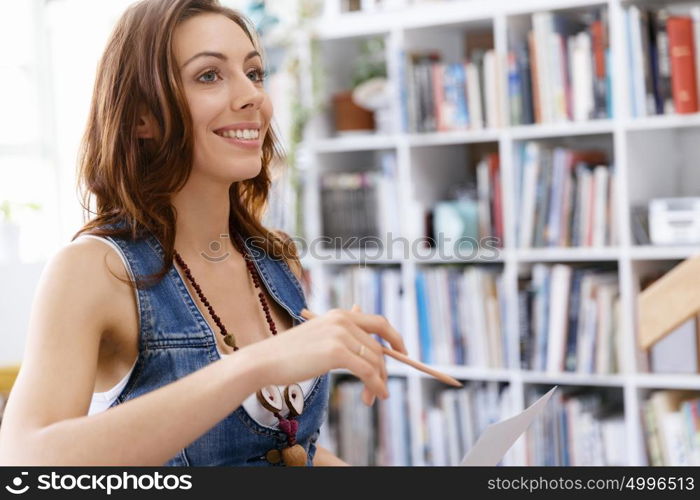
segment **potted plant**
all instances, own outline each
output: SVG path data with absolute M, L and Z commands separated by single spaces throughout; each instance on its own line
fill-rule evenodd
M 13 262 L 19 260 L 19 246 L 20 226 L 13 218 L 14 213 L 20 209 L 25 209 L 40 210 L 40 205 L 36 203 L 17 203 L 4 200 L 0 202 L 0 262 L 7 261 Z
M 386 83 L 386 66 L 384 58 L 384 41 L 380 38 L 371 38 L 361 42 L 358 56 L 356 60 L 350 89 L 338 93 L 333 96 L 333 104 L 336 131 L 340 133 L 352 131 L 372 131 L 376 129 L 375 118 L 375 112 L 382 108 L 389 100 L 382 97 L 388 87 Z

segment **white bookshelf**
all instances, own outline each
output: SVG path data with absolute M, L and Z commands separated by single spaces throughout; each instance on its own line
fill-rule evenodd
M 511 384 L 514 412 L 524 408 L 526 389 L 532 385 L 589 386 L 621 390 L 624 407 L 628 465 L 647 464 L 640 408 L 649 389 L 700 389 L 700 375 L 674 375 L 642 373 L 635 334 L 635 305 L 639 270 L 672 264 L 700 252 L 699 247 L 658 247 L 633 244 L 629 212 L 633 205 L 661 195 L 700 195 L 700 182 L 690 159 L 700 154 L 700 114 L 630 119 L 627 94 L 628 80 L 623 10 L 629 2 L 618 0 L 589 1 L 585 0 L 458 0 L 417 4 L 393 11 L 339 14 L 339 0 L 329 1 L 313 32 L 319 46 L 328 92 L 340 90 L 347 81 L 347 60 L 357 39 L 379 35 L 385 37 L 387 72 L 393 87 L 393 130 L 390 134 L 334 137 L 326 114 L 317 115 L 309 127 L 304 142 L 309 164 L 303 167 L 307 189 L 305 208 L 306 238 L 310 240 L 321 235 L 319 172 L 347 163 L 349 158 L 384 150 L 396 152 L 401 213 L 401 234 L 410 241 L 422 235 L 422 211 L 414 196 L 425 181 L 423 160 L 438 151 L 481 143 L 495 143 L 500 153 L 504 210 L 505 245 L 497 259 L 487 260 L 502 267 L 507 288 L 507 308 L 517 313 L 508 315 L 509 353 L 518 353 L 517 280 L 521 270 L 540 262 L 589 263 L 610 262 L 618 271 L 621 301 L 622 373 L 609 375 L 538 372 L 513 368 L 496 370 L 459 366 L 439 366 L 444 371 L 464 381 L 496 381 Z M 450 44 L 472 27 L 493 29 L 495 50 L 503 63 L 507 49 L 507 34 L 510 24 L 537 11 L 577 9 L 598 6 L 608 10 L 612 76 L 613 119 L 503 127 L 492 129 L 416 134 L 401 131 L 399 79 L 400 49 L 410 49 L 424 40 Z M 616 170 L 616 206 L 618 245 L 600 248 L 519 248 L 515 245 L 514 168 L 514 145 L 524 140 L 565 141 L 567 145 L 596 144 L 609 151 Z M 402 332 L 411 356 L 418 357 L 419 347 L 414 280 L 418 267 L 455 262 L 470 264 L 487 261 L 478 255 L 471 259 L 398 257 L 381 259 L 365 264 L 400 266 L 403 283 L 402 310 L 406 323 Z M 315 310 L 326 311 L 329 306 L 325 295 L 327 272 L 334 266 L 357 264 L 357 256 L 329 252 L 318 260 L 306 255 L 304 263 L 311 273 L 313 287 L 310 299 Z M 428 376 L 392 363 L 390 373 L 407 379 L 410 422 L 418 423 L 425 404 Z M 412 462 L 416 465 L 424 464 L 419 424 L 411 425 Z M 525 464 L 524 442 L 520 441 L 515 446 L 516 463 Z M 310 64 L 310 50 L 306 51 L 306 65 Z M 508 100 L 503 84 L 502 103 Z

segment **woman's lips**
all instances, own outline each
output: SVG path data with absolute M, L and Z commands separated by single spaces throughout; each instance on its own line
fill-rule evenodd
M 218 134 L 214 134 L 219 138 L 233 145 L 246 149 L 260 149 L 263 142 L 261 138 L 255 139 L 243 139 L 224 137 Z

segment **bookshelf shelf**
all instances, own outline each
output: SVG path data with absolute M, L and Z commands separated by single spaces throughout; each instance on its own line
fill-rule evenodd
M 446 132 L 441 132 L 417 134 L 408 134 L 408 144 L 414 147 L 423 146 L 463 144 L 497 141 L 500 137 L 499 131 L 487 129 L 483 130 L 454 131 Z
M 635 384 L 637 388 L 652 389 L 687 389 L 700 390 L 700 375 L 696 374 L 637 374 L 635 377 Z
M 639 118 L 635 118 L 625 122 L 624 127 L 629 131 L 664 129 L 689 128 L 700 126 L 700 113 L 695 113 L 686 115 L 664 115 Z
M 316 153 L 345 152 L 396 148 L 398 139 L 406 139 L 409 146 L 416 147 L 423 146 L 465 144 L 497 141 L 503 136 L 507 134 L 514 140 L 529 140 L 590 135 L 610 134 L 614 132 L 614 122 L 607 120 L 594 120 L 586 122 L 572 122 L 559 124 L 545 125 L 536 124 L 504 127 L 497 129 L 472 130 L 406 134 L 400 133 L 393 136 L 377 136 L 369 134 L 361 134 L 342 137 L 337 137 L 318 140 L 312 145 Z M 642 130 L 649 128 L 668 128 L 700 125 L 700 120 L 695 123 L 681 120 L 674 126 L 675 121 L 661 120 L 655 118 L 642 120 L 649 120 L 655 124 L 636 126 L 630 125 L 629 129 Z
M 512 3 L 510 2 L 502 2 L 509 5 L 504 5 L 504 11 L 508 14 L 528 14 L 533 12 L 545 10 L 550 11 L 577 9 L 588 7 L 607 6 L 606 0 L 535 0 L 533 1 Z
M 463 381 L 485 382 L 508 387 L 508 409 L 513 413 L 527 406 L 529 391 L 557 385 L 614 396 L 624 425 L 623 440 L 627 466 L 648 464 L 641 410 L 653 389 L 700 389 L 700 375 L 649 373 L 644 354 L 637 347 L 635 295 L 646 273 L 667 269 L 677 261 L 699 253 L 700 247 L 635 245 L 633 210 L 660 196 L 700 196 L 700 181 L 694 165 L 700 133 L 700 113 L 633 118 L 629 96 L 630 76 L 626 10 L 629 5 L 653 5 L 649 2 L 618 0 L 456 0 L 408 5 L 398 10 L 340 14 L 340 0 L 326 2 L 326 11 L 312 31 L 311 38 L 321 46 L 336 91 L 346 85 L 344 71 L 333 71 L 342 55 L 352 54 L 357 40 L 379 34 L 385 41 L 387 72 L 393 90 L 391 133 L 328 138 L 332 133 L 322 120 L 308 131 L 315 167 L 303 170 L 308 180 L 307 205 L 313 209 L 305 220 L 307 237 L 314 238 L 323 235 L 318 194 L 319 170 L 350 170 L 357 164 L 366 165 L 373 155 L 394 154 L 401 235 L 413 242 L 429 234 L 426 212 L 442 201 L 450 199 L 452 186 L 476 182 L 479 165 L 489 155 L 498 154 L 502 225 L 499 229 L 505 247 L 495 252 L 478 252 L 466 258 L 436 253 L 428 258 L 397 252 L 390 258 L 331 251 L 303 260 L 309 269 L 320 309 L 330 303 L 330 276 L 340 267 L 392 268 L 400 273 L 400 330 L 413 357 L 419 358 L 426 324 L 419 314 L 419 280 L 425 278 L 427 291 L 445 283 L 447 273 L 461 273 L 462 286 L 470 286 L 470 271 L 493 273 L 497 294 L 490 296 L 474 288 L 462 308 L 472 307 L 473 297 L 491 297 L 491 313 L 496 307 L 500 330 L 483 329 L 488 342 L 502 342 L 499 362 L 478 363 L 480 367 L 441 363 L 435 367 Z M 509 93 L 508 54 L 534 30 L 534 16 L 548 12 L 581 22 L 587 18 L 605 19 L 609 54 L 605 98 L 612 96 L 601 115 L 598 101 L 586 119 L 517 125 L 528 120 L 511 121 L 512 99 Z M 590 271 L 601 272 L 592 278 L 603 280 L 602 293 L 614 293 L 617 299 L 610 309 L 620 320 L 615 324 L 615 363 L 621 371 L 608 374 L 572 371 L 560 372 L 519 368 L 522 326 L 531 319 L 521 317 L 521 298 L 537 273 Z M 520 248 L 519 234 L 523 173 L 520 153 L 530 146 L 603 152 L 615 175 L 608 208 L 616 236 L 597 240 L 613 246 Z M 444 65 L 466 62 L 470 57 L 469 43 L 486 42 L 478 48 L 493 52 L 502 71 L 496 73 L 496 100 L 501 106 L 494 122 L 484 114 L 484 128 L 417 127 L 405 117 L 413 111 L 407 80 L 409 54 L 444 51 Z M 422 372 L 393 368 L 395 374 L 405 377 L 409 420 L 421 422 L 442 387 Z M 420 426 L 411 426 L 410 443 L 413 465 L 431 465 Z M 513 464 L 529 464 L 525 447 L 516 445 Z M 437 320 L 430 332 L 443 332 L 447 323 Z M 437 294 L 428 298 L 438 303 L 445 298 Z M 511 366 L 507 370 L 481 366 Z M 483 42 L 484 31 L 491 41 Z
M 507 128 L 508 133 L 515 140 L 545 139 L 549 138 L 566 137 L 585 135 L 612 134 L 616 124 L 610 120 L 601 119 L 582 122 L 568 122 L 557 124 L 548 124 L 544 125 L 540 124 L 515 126 Z
M 696 246 L 655 246 L 648 245 L 644 246 L 635 246 L 630 249 L 630 255 L 633 260 L 658 260 L 681 259 L 685 259 L 700 253 L 700 248 Z
M 464 23 L 485 20 L 500 16 L 520 15 L 542 10 L 562 10 L 607 5 L 606 0 L 529 0 L 525 2 L 511 2 L 507 0 L 453 0 L 442 3 L 434 2 L 409 6 L 394 10 L 382 10 L 370 13 L 354 12 L 339 14 L 339 10 L 334 6 L 328 6 L 325 13 L 314 28 L 315 35 L 321 40 L 329 40 L 365 36 L 384 33 L 399 29 L 407 30 Z
M 448 374 L 459 380 L 474 380 L 489 381 L 510 382 L 511 378 L 511 373 L 507 370 L 490 369 L 486 368 L 468 367 L 449 365 L 433 365 L 435 368 Z M 421 372 L 418 372 L 422 378 L 433 380 L 430 376 Z
M 606 248 L 588 247 L 586 248 L 549 248 L 521 249 L 517 250 L 517 260 L 524 262 L 582 262 L 605 261 L 617 261 L 620 256 L 620 250 L 616 248 Z
M 404 261 L 397 252 L 396 257 L 390 257 L 387 252 L 380 249 L 376 251 L 371 249 L 367 250 L 358 249 L 316 249 L 311 253 L 305 256 L 306 261 L 330 265 L 355 265 L 359 264 L 372 265 L 396 265 L 400 264 Z
M 521 377 L 523 382 L 527 384 L 555 384 L 580 386 L 623 387 L 625 383 L 625 378 L 619 375 L 581 374 L 583 373 L 553 373 L 529 371 L 523 370 Z
M 380 33 L 386 33 L 396 29 L 412 29 L 476 21 L 491 18 L 494 12 L 494 2 L 479 0 L 466 1 L 462 0 L 443 5 L 437 4 L 412 6 L 398 10 L 389 10 L 369 13 L 353 12 L 338 15 L 336 10 L 332 8 L 327 8 L 327 13 L 319 21 L 314 30 L 319 39 L 324 40 L 362 36 Z
M 396 138 L 391 136 L 379 136 L 371 134 L 358 134 L 356 135 L 351 135 L 318 140 L 313 143 L 313 149 L 318 153 L 328 153 L 377 150 L 386 149 L 391 149 L 396 147 Z
M 469 257 L 466 251 L 464 257 L 434 256 L 429 258 L 415 257 L 410 258 L 412 262 L 418 265 L 460 264 L 479 263 L 501 263 L 505 262 L 507 253 L 504 250 L 497 253 L 495 251 L 492 253 L 482 252 Z

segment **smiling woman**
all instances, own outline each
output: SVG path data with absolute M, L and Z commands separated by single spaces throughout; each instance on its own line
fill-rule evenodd
M 365 382 L 365 403 L 388 396 L 382 347 L 369 333 L 383 336 L 394 348 L 406 352 L 398 332 L 381 316 L 337 309 L 305 321 L 306 300 L 298 279 L 299 261 L 292 242 L 260 223 L 270 187 L 270 163 L 279 154 L 271 124 L 272 107 L 264 88 L 264 62 L 252 28 L 237 12 L 222 7 L 214 0 L 142 0 L 125 11 L 107 45 L 99 67 L 79 164 L 84 208 L 95 216 L 47 263 L 33 303 L 24 361 L 8 402 L 0 434 L 0 464 L 99 465 L 297 465 L 340 464 L 340 460 L 316 445 L 328 402 L 328 371 L 345 367 Z
M 227 17 L 216 14 L 203 14 L 182 23 L 173 44 L 173 51 L 180 70 L 185 95 L 190 109 L 195 142 L 203 146 L 195 151 L 194 164 L 203 166 L 207 174 L 215 176 L 224 176 L 235 181 L 253 178 L 261 172 L 260 149 L 269 129 L 273 105 L 262 87 L 265 74 L 262 58 L 244 27 Z

